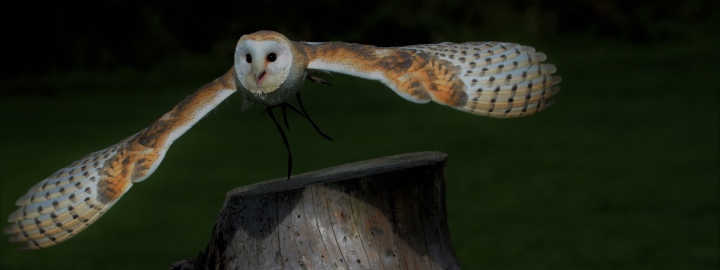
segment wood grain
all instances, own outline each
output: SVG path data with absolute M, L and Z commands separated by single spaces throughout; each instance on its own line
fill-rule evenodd
M 289 180 L 278 179 L 238 188 L 227 193 L 225 203 L 217 220 L 208 247 L 192 262 L 194 269 L 459 269 L 449 232 L 446 218 L 444 173 L 447 155 L 439 152 L 421 152 L 381 158 L 338 166 L 295 176 Z

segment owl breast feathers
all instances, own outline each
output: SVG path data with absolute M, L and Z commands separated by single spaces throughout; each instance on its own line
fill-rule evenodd
M 547 56 L 531 47 L 511 43 L 489 42 L 446 43 L 383 48 L 374 46 L 336 42 L 320 43 L 291 41 L 281 34 L 270 31 L 260 31 L 240 38 L 236 47 L 233 66 L 224 75 L 200 88 L 151 125 L 132 136 L 108 148 L 95 152 L 64 168 L 34 186 L 15 203 L 20 208 L 9 216 L 10 225 L 4 230 L 13 242 L 24 242 L 23 249 L 35 249 L 48 247 L 66 240 L 83 230 L 105 213 L 136 183 L 148 178 L 159 165 L 171 144 L 226 98 L 239 90 L 242 94 L 244 104 L 258 103 L 268 106 L 283 104 L 296 95 L 306 78 L 316 81 L 311 75 L 318 71 L 340 73 L 381 82 L 405 99 L 418 103 L 433 101 L 470 113 L 494 117 L 518 117 L 532 114 L 542 110 L 551 104 L 550 98 L 559 91 L 560 77 L 555 75 L 555 65 L 543 63 Z

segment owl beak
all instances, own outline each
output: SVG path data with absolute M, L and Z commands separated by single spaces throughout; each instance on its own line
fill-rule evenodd
M 253 61 L 252 64 L 252 72 L 254 75 L 256 80 L 257 86 L 261 86 L 261 85 L 267 74 L 266 72 L 267 68 L 266 64 L 262 63 L 262 61 Z
M 264 78 L 265 78 L 266 72 L 263 70 L 257 77 L 257 86 L 260 86 L 261 85 Z

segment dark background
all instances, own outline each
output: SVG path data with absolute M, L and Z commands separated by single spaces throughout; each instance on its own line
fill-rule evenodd
M 238 1 L 157 3 L 114 1 L 79 4 L 64 2 L 45 3 L 4 1 L 0 7 L 2 67 L 0 74 L 0 216 L 7 216 L 16 208 L 12 203 L 38 181 L 80 157 L 115 143 L 148 125 L 203 84 L 219 76 L 231 66 L 234 46 L 241 35 L 263 29 L 279 31 L 293 40 L 318 41 L 335 40 L 389 46 L 429 43 L 498 40 L 528 44 L 546 53 L 563 78 L 556 102 L 549 110 L 527 118 L 498 120 L 470 115 L 439 105 L 417 105 L 404 101 L 382 85 L 341 75 L 325 76 L 334 87 L 307 84 L 303 89 L 305 104 L 319 125 L 337 141 L 325 142 L 301 118 L 292 116 L 289 137 L 298 173 L 354 161 L 407 152 L 433 150 L 448 152 L 448 218 L 457 254 L 463 269 L 718 269 L 719 160 L 718 131 L 720 77 L 720 4 L 716 1 L 632 1 L 610 0 L 555 1 L 315 1 Z M 0 243 L 0 269 L 156 269 L 195 255 L 205 247 L 225 192 L 232 188 L 284 176 L 286 153 L 273 125 L 258 106 L 241 113 L 241 98 L 233 95 L 176 143 L 156 173 L 133 189 L 97 223 L 73 239 L 42 251 L 18 252 L 13 244 Z
M 511 38 L 519 42 L 546 43 L 570 36 L 576 36 L 646 45 L 685 38 L 689 35 L 712 29 L 718 18 L 718 2 L 709 0 L 677 1 L 622 1 L 604 0 L 566 1 L 466 1 L 462 0 L 440 1 L 369 1 L 359 4 L 330 0 L 313 2 L 268 0 L 264 1 L 221 1 L 199 4 L 194 1 L 151 3 L 144 1 L 104 1 L 81 5 L 63 2 L 37 4 L 29 1 L 12 1 L 3 3 L 2 17 L 4 62 L 7 69 L 1 76 L 5 79 L 81 69 L 92 70 L 113 70 L 125 66 L 145 70 L 164 60 L 186 53 L 208 55 L 223 58 L 241 35 L 263 29 L 278 31 L 295 40 L 318 41 L 338 40 L 384 46 L 397 46 L 448 41 L 462 41 L 479 37 L 487 39 Z

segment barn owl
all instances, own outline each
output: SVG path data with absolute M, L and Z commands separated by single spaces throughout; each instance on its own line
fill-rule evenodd
M 256 103 L 270 107 L 281 106 L 296 95 L 306 78 L 319 83 L 324 81 L 312 76 L 316 72 L 335 72 L 381 82 L 403 98 L 416 103 L 437 102 L 468 113 L 501 118 L 531 115 L 548 107 L 552 96 L 558 92 L 559 76 L 554 75 L 556 68 L 553 64 L 542 63 L 547 57 L 531 47 L 511 43 L 489 42 L 446 43 L 385 48 L 368 45 L 333 42 L 321 43 L 292 41 L 277 32 L 260 31 L 240 37 L 234 53 L 234 64 L 225 74 L 197 90 L 148 127 L 114 145 L 88 155 L 60 170 L 38 183 L 15 203 L 20 208 L 9 216 L 10 225 L 4 230 L 13 242 L 24 242 L 20 249 L 36 249 L 48 247 L 64 241 L 79 233 L 94 222 L 114 205 L 135 183 L 145 180 L 156 170 L 172 143 L 231 94 L 241 92 L 244 105 Z

